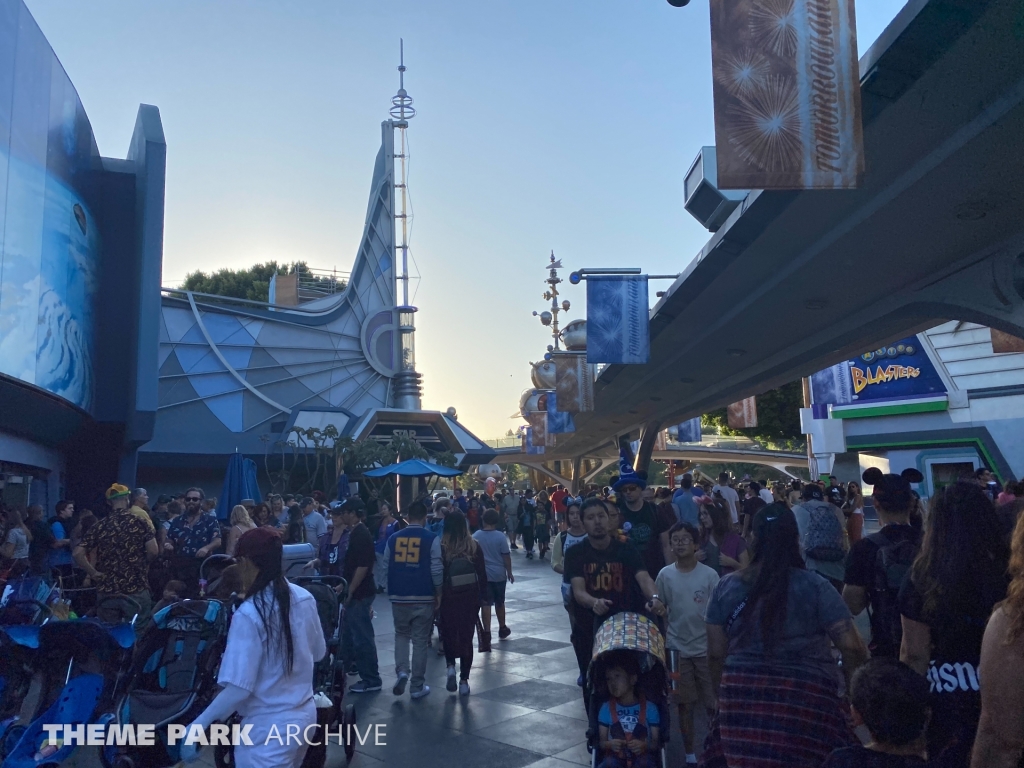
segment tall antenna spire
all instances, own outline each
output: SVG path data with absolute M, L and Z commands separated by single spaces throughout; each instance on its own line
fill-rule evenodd
M 401 260 L 401 274 L 398 279 L 402 284 L 402 305 L 398 307 L 401 354 L 399 371 L 395 378 L 395 407 L 408 410 L 421 410 L 421 375 L 415 370 L 414 315 L 417 309 L 410 305 L 408 259 L 409 249 L 408 238 L 409 224 L 408 201 L 408 149 L 407 136 L 408 120 L 416 116 L 412 99 L 404 89 L 404 40 L 400 40 L 400 88 L 392 100 L 390 124 L 398 134 L 399 152 L 393 156 L 399 161 L 394 186 L 399 195 L 400 210 L 394 218 L 401 222 L 400 241 L 395 247 Z
M 409 97 L 404 87 L 404 74 L 406 70 L 404 63 L 404 40 L 400 39 L 400 65 L 397 67 L 400 74 L 400 87 L 396 95 L 392 99 L 392 107 L 390 110 L 390 116 L 396 121 L 396 127 L 407 127 L 407 121 L 416 116 L 416 111 L 413 107 L 413 99 Z

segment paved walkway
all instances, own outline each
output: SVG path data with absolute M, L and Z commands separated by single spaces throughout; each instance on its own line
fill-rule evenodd
M 352 767 L 371 768 L 382 765 L 427 768 L 464 765 L 494 768 L 564 768 L 592 764 L 585 745 L 586 720 L 575 657 L 568 640 L 569 628 L 559 591 L 560 576 L 552 571 L 548 561 L 525 560 L 522 549 L 512 552 L 515 583 L 508 586 L 506 607 L 512 636 L 503 642 L 497 640 L 497 620 L 492 617 L 493 652 L 475 655 L 470 681 L 471 695 L 465 698 L 445 691 L 446 665 L 432 648 L 426 677 L 432 693 L 417 701 L 394 696 L 393 631 L 389 602 L 381 595 L 375 603 L 377 616 L 374 622 L 384 689 L 379 693 L 346 696 L 346 701 L 356 705 L 358 723 L 386 723 L 387 746 L 358 746 Z M 327 766 L 344 766 L 343 753 L 332 745 Z

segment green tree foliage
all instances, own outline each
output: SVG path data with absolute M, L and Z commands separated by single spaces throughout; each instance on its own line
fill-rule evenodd
M 188 274 L 182 286 L 186 290 L 213 295 L 265 302 L 269 301 L 269 287 L 271 279 L 276 272 L 281 275 L 290 275 L 301 269 L 306 273 L 303 279 L 318 283 L 329 283 L 328 279 L 311 275 L 305 262 L 301 261 L 288 264 L 280 264 L 272 260 L 244 269 L 222 269 L 208 273 L 197 271 Z M 338 288 L 343 288 L 345 283 L 341 283 Z
M 728 426 L 727 409 L 723 408 L 704 414 L 701 425 L 716 427 L 721 435 L 740 435 L 748 437 L 770 450 L 802 451 L 805 447 L 805 439 L 800 429 L 799 409 L 803 406 L 802 384 L 799 380 L 757 396 L 758 427 L 751 429 L 732 429 Z

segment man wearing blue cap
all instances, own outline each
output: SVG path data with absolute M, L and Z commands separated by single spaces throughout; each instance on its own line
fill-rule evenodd
M 642 555 L 649 573 L 657 574 L 666 565 L 674 561 L 671 551 L 668 531 L 676 521 L 674 515 L 662 516 L 653 504 L 643 499 L 642 493 L 647 484 L 646 473 L 639 473 L 634 470 L 624 450 L 620 452 L 620 474 L 612 487 L 616 494 L 623 529 Z

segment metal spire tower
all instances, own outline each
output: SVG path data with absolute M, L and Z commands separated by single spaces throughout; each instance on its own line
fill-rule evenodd
M 400 212 L 394 216 L 401 222 L 401 243 L 396 245 L 396 251 L 401 251 L 401 274 L 398 279 L 402 282 L 402 305 L 397 308 L 401 342 L 401 358 L 399 371 L 395 378 L 395 405 L 402 410 L 421 410 L 421 375 L 415 370 L 415 327 L 414 316 L 417 309 L 409 304 L 408 237 L 409 225 L 408 199 L 408 153 L 407 135 L 408 121 L 416 115 L 412 99 L 404 88 L 404 40 L 400 40 L 400 88 L 393 98 L 390 112 L 392 128 L 398 133 L 400 152 L 394 156 L 399 162 L 396 175 L 398 180 L 394 185 L 400 199 Z

